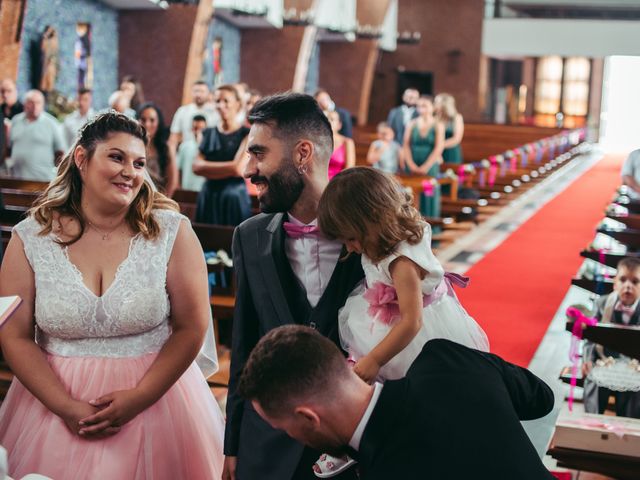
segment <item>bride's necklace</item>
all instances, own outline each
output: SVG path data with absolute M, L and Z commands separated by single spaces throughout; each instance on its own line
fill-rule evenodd
M 122 221 L 116 225 L 113 229 L 106 231 L 97 227 L 89 220 L 85 218 L 85 219 L 89 226 L 102 236 L 102 240 L 107 241 L 110 237 L 123 223 Z

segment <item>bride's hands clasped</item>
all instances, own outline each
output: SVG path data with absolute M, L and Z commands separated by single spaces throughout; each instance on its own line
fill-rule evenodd
M 99 409 L 98 411 L 81 419 L 79 422 L 80 429 L 78 433 L 82 436 L 89 437 L 105 434 L 110 434 L 117 433 L 123 425 L 127 423 L 148 407 L 148 405 L 143 396 L 137 389 L 127 389 L 113 392 L 90 401 L 89 404 Z

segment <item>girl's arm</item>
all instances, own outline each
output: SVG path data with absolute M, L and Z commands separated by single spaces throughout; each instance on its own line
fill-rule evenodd
M 102 408 L 99 412 L 84 419 L 85 428 L 80 431 L 91 435 L 111 425 L 122 426 L 160 399 L 193 362 L 201 347 L 210 317 L 210 302 L 208 293 L 207 270 L 199 241 L 190 226 L 185 222 L 181 221 L 167 270 L 167 286 L 171 307 L 171 321 L 172 333 L 147 372 L 135 388 L 109 393 L 89 403 Z
M 444 145 L 445 149 L 454 147 L 462 142 L 464 131 L 464 125 L 463 118 L 461 114 L 457 114 L 454 120 L 454 125 L 453 136 L 445 140 Z
M 233 160 L 211 162 L 206 160 L 201 152 L 198 155 L 193 164 L 192 169 L 195 174 L 211 179 L 222 179 L 232 177 L 241 177 L 247 160 L 246 150 L 247 140 L 245 136 L 239 147 Z
M 435 142 L 434 147 L 432 151 L 423 165 L 419 169 L 421 174 L 426 175 L 427 173 L 435 163 L 442 161 L 442 153 L 444 149 L 444 136 L 445 138 L 444 126 L 441 122 L 437 122 L 435 126 Z
M 379 369 L 404 349 L 415 337 L 422 326 L 422 314 L 423 316 L 421 281 L 426 272 L 411 260 L 405 257 L 399 257 L 390 264 L 390 272 L 398 297 L 400 316 L 384 339 L 368 354 L 359 360 L 354 367 L 354 371 L 368 383 L 376 379 Z
M 12 371 L 20 382 L 49 410 L 64 420 L 67 426 L 76 435 L 80 428 L 78 422 L 83 418 L 96 412 L 96 408 L 87 403 L 73 399 L 51 368 L 43 352 L 34 340 L 35 334 L 34 310 L 35 298 L 35 285 L 34 274 L 25 255 L 23 243 L 18 235 L 14 233 L 6 250 L 0 271 L 0 296 L 19 295 L 22 299 L 22 303 L 1 331 L 0 342 L 4 356 Z M 106 430 L 103 435 L 114 434 L 118 430 Z
M 345 137 L 346 147 L 346 154 L 345 169 L 351 168 L 356 165 L 356 160 L 355 143 L 351 138 Z

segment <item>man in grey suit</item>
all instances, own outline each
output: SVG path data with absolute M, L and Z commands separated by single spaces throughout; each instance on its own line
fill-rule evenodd
M 403 100 L 403 104 L 392 109 L 389 113 L 387 122 L 394 132 L 394 139 L 397 143 L 402 144 L 406 125 L 408 124 L 410 120 L 417 117 L 416 104 L 420 95 L 420 93 L 415 88 L 409 88 L 404 91 L 402 99 Z
M 261 337 L 271 330 L 284 324 L 300 324 L 312 327 L 339 346 L 337 315 L 352 290 L 363 278 L 360 257 L 356 255 L 340 260 L 347 253 L 342 244 L 325 238 L 318 232 L 316 219 L 318 202 L 328 182 L 328 164 L 333 148 L 333 137 L 330 124 L 312 96 L 294 93 L 286 93 L 264 98 L 254 106 L 249 116 L 252 126 L 248 138 L 249 160 L 244 174 L 257 188 L 262 213 L 242 223 L 235 231 L 233 242 L 233 256 L 237 279 L 237 290 L 232 337 L 232 349 L 225 438 L 225 464 L 223 480 L 293 480 L 316 479 L 311 468 L 321 453 L 304 446 L 281 431 L 274 429 L 257 414 L 251 403 L 242 399 L 237 392 L 239 377 L 251 351 Z M 336 478 L 342 479 L 355 478 L 355 472 L 349 470 Z

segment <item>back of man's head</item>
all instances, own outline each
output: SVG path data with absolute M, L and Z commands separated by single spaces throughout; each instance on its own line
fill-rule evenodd
M 350 378 L 351 373 L 344 357 L 335 344 L 311 328 L 297 325 L 287 325 L 272 330 L 261 339 L 253 350 L 245 366 L 240 379 L 238 390 L 241 396 L 249 400 L 256 401 L 268 416 L 278 417 L 291 413 L 297 405 L 311 399 L 317 402 L 322 402 L 324 398 L 331 399 L 339 388 L 341 382 Z
M 319 161 L 328 163 L 330 157 L 333 151 L 333 135 L 330 123 L 314 99 L 309 95 L 299 93 L 285 92 L 262 98 L 253 107 L 248 117 L 249 123 L 268 124 L 273 130 L 273 135 L 285 142 L 292 149 L 299 140 L 310 140 L 316 148 L 316 156 Z

